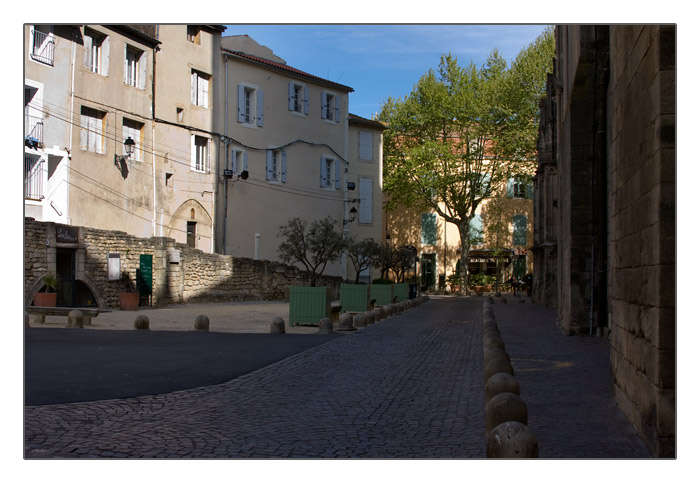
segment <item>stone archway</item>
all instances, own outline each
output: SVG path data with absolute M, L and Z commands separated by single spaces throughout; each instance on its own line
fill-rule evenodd
M 212 227 L 212 217 L 204 206 L 198 200 L 190 199 L 180 205 L 171 217 L 170 221 L 167 226 L 166 237 L 175 239 L 178 243 L 188 244 L 193 247 L 205 251 L 211 251 L 211 238 L 213 234 Z

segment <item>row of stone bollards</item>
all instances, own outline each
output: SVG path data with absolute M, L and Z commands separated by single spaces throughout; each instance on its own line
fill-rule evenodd
M 498 328 L 493 309 L 493 298 L 489 297 L 483 303 L 483 338 L 486 416 L 487 458 L 538 458 L 538 443 L 533 433 L 527 426 L 527 406 L 520 397 L 520 389 Z
M 350 332 L 379 322 L 387 318 L 405 311 L 422 304 L 430 300 L 427 295 L 403 301 L 375 307 L 371 310 L 354 314 L 346 312 L 339 316 L 337 327 L 335 327 L 331 319 L 327 317 L 320 320 L 318 334 L 327 334 L 339 332 Z M 285 324 L 283 319 L 278 317 L 273 320 L 270 327 L 270 333 L 285 333 Z

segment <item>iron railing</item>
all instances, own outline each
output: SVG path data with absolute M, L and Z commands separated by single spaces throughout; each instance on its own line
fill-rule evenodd
M 25 115 L 25 140 L 30 141 L 36 143 L 43 143 L 43 121 L 41 117 Z
M 24 198 L 26 199 L 38 201 L 44 199 L 43 180 L 43 168 L 44 159 L 37 155 L 29 153 L 24 153 Z
M 54 50 L 55 44 L 52 35 L 46 33 L 38 30 L 32 30 L 31 34 L 33 38 L 33 46 L 31 54 L 32 59 L 53 66 L 54 60 Z

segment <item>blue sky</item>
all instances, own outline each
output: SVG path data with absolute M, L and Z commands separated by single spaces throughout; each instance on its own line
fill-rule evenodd
M 545 29 L 545 25 L 262 25 L 257 25 L 228 25 L 224 36 L 246 34 L 262 45 L 271 49 L 291 66 L 317 76 L 352 87 L 356 91 L 350 94 L 350 113 L 369 118 L 380 110 L 382 103 L 389 97 L 402 97 L 410 93 L 414 85 L 428 69 L 437 67 L 442 53 L 452 53 L 463 66 L 473 61 L 479 67 L 496 47 L 507 61 L 512 61 L 523 48 L 535 40 Z

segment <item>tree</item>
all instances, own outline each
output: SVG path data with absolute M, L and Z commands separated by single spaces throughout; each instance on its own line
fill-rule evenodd
M 290 220 L 287 224 L 280 227 L 278 237 L 283 237 L 284 241 L 279 245 L 278 250 L 281 259 L 286 263 L 297 262 L 303 265 L 309 274 L 309 286 L 315 286 L 317 279 L 323 274 L 328 263 L 338 260 L 346 244 L 342 232 L 335 229 L 335 221 L 329 216 L 324 219 L 314 221 L 310 224 L 298 217 Z
M 356 274 L 355 283 L 359 283 L 359 279 L 361 272 L 373 266 L 375 262 L 381 247 L 375 240 L 368 238 L 361 241 L 356 241 L 353 237 L 347 240 L 347 250 L 348 256 L 353 264 Z
M 470 224 L 479 205 L 516 173 L 533 173 L 536 166 L 536 146 L 540 98 L 546 85 L 546 75 L 554 53 L 553 30 L 548 28 L 536 41 L 521 52 L 510 68 L 497 50 L 492 51 L 483 67 L 477 68 L 473 63 L 461 68 L 452 55 L 442 55 L 437 72 L 430 70 L 418 81 L 411 93 L 402 99 L 388 98 L 378 117 L 390 126 L 384 136 L 384 188 L 389 197 L 388 209 L 399 206 L 433 210 L 444 219 L 457 227 L 460 237 L 462 267 L 469 266 Z M 461 290 L 466 291 L 468 272 L 461 269 Z

